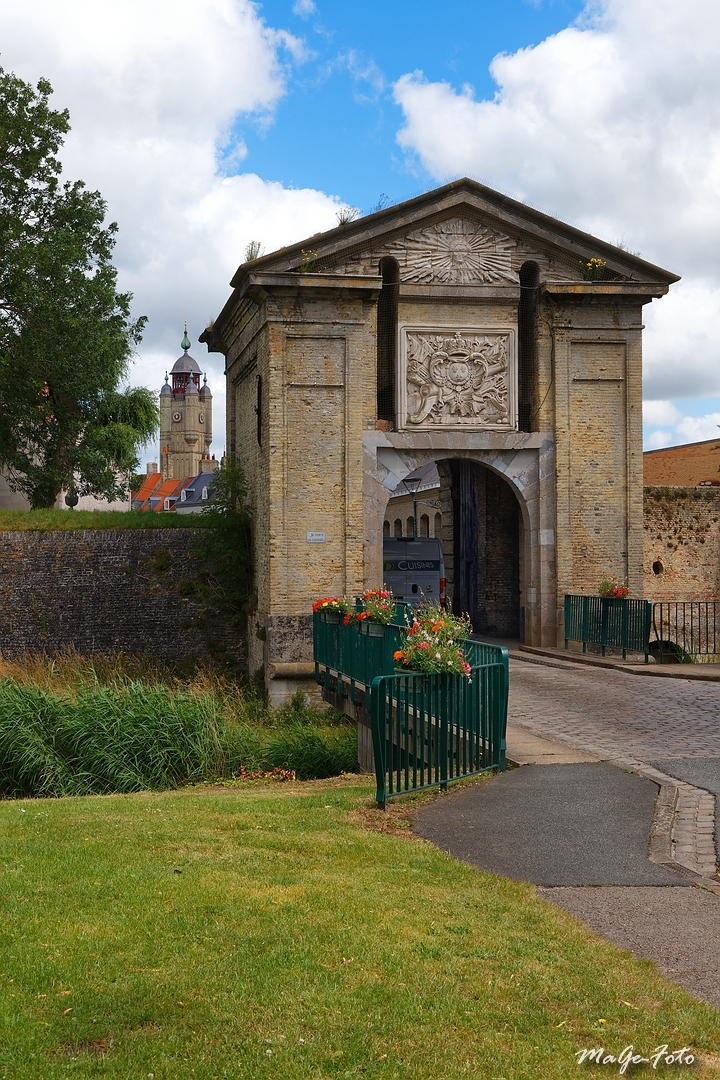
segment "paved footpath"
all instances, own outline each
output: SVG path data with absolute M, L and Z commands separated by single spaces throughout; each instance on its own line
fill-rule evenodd
M 511 661 L 510 694 L 508 718 L 541 736 L 565 742 L 601 757 L 649 762 L 664 759 L 693 758 L 720 758 L 720 683 L 704 683 L 679 679 L 640 678 L 608 669 L 597 670 L 568 664 L 562 668 L 523 661 Z
M 523 767 L 430 804 L 420 812 L 414 830 L 455 855 L 482 868 L 538 884 L 541 897 L 567 909 L 613 943 L 654 961 L 663 973 L 709 1003 L 720 1008 L 720 889 L 691 873 L 689 881 L 667 872 L 670 859 L 693 866 L 689 853 L 713 866 L 711 797 L 690 784 L 720 796 L 720 683 L 638 677 L 607 669 L 511 660 L 507 755 Z M 607 761 L 641 766 L 637 777 L 607 765 Z M 687 782 L 677 789 L 666 783 L 671 776 Z M 653 806 L 659 783 L 661 787 L 653 818 Z

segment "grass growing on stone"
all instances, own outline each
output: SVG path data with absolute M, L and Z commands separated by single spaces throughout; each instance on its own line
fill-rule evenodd
M 127 529 L 204 528 L 207 524 L 202 514 L 183 515 L 170 512 L 112 511 L 93 511 L 51 509 L 26 511 L 18 510 L 0 510 L 0 532 L 33 531 L 102 530 Z
M 429 845 L 371 831 L 357 823 L 357 808 L 369 803 L 369 782 L 358 778 L 305 784 L 250 785 L 242 789 L 0 803 L 0 864 L 3 876 L 3 917 L 0 923 L 0 1076 L 3 1080 L 81 1078 L 187 1080 L 280 1078 L 284 1080 L 326 1080 L 330 1078 L 556 1080 L 578 1075 L 576 1050 L 602 1045 L 616 1054 L 631 1043 L 645 1054 L 661 1044 L 717 1052 L 718 1013 L 662 979 L 650 963 L 636 960 L 594 937 L 564 912 L 536 898 L 533 889 L 460 864 Z M 711 1068 L 662 1067 L 662 1075 L 717 1076 Z

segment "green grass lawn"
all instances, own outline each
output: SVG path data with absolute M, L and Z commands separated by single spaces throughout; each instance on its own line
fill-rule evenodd
M 29 511 L 15 510 L 0 510 L 0 531 L 48 531 L 83 530 L 185 528 L 202 528 L 207 526 L 202 514 L 183 515 L 170 512 L 162 513 L 135 511 L 88 511 L 50 509 Z
M 594 937 L 569 915 L 536 898 L 533 889 L 462 865 L 429 845 L 368 829 L 355 811 L 372 803 L 370 781 L 356 776 L 339 782 L 252 784 L 241 788 L 0 802 L 0 861 L 2 908 L 0 927 L 0 1077 L 6 1080 L 106 1077 L 121 1080 L 227 1078 L 452 1080 L 459 1077 L 557 1079 L 578 1075 L 575 1051 L 600 1044 L 617 1053 L 630 1043 L 645 1053 L 662 1043 L 717 1053 L 719 1014 L 663 979 L 650 963 L 639 961 Z M 649 1075 L 718 1075 L 710 1067 L 660 1067 Z M 589 1068 L 594 1075 L 617 1076 L 617 1066 Z

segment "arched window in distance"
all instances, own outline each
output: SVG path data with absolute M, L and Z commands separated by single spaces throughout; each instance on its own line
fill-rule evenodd
M 434 537 L 440 537 L 441 533 L 442 525 L 442 514 L 439 512 L 434 515 Z
M 407 530 L 405 534 L 407 536 L 414 536 L 414 519 L 412 516 L 408 516 L 406 523 Z
M 390 536 L 390 524 L 389 520 L 385 519 L 383 523 L 383 536 Z
M 518 313 L 518 426 L 520 431 L 531 432 L 537 420 L 537 409 L 536 328 L 539 299 L 539 269 L 537 263 L 529 261 L 522 265 L 519 274 L 521 292 Z
M 394 534 L 396 537 L 400 537 L 403 535 L 402 528 L 402 522 L 400 518 L 394 520 Z
M 429 537 L 429 516 L 426 514 L 422 514 L 419 521 L 418 530 L 418 535 L 421 537 Z
M 385 257 L 379 262 L 379 271 L 383 282 L 378 301 L 377 312 L 377 419 L 394 423 L 395 419 L 395 388 L 397 349 L 398 297 L 399 293 L 399 267 L 395 258 Z

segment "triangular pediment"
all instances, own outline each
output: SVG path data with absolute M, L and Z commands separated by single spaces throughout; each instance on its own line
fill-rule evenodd
M 607 265 L 607 276 L 629 281 L 673 283 L 679 277 L 621 249 L 467 178 L 320 234 L 239 267 L 231 285 L 238 287 L 248 272 L 307 272 L 360 276 L 377 275 L 380 260 L 389 255 L 397 260 L 401 282 L 431 285 L 517 285 L 520 267 L 530 259 L 538 264 L 541 281 L 581 280 L 586 263 L 597 258 Z

